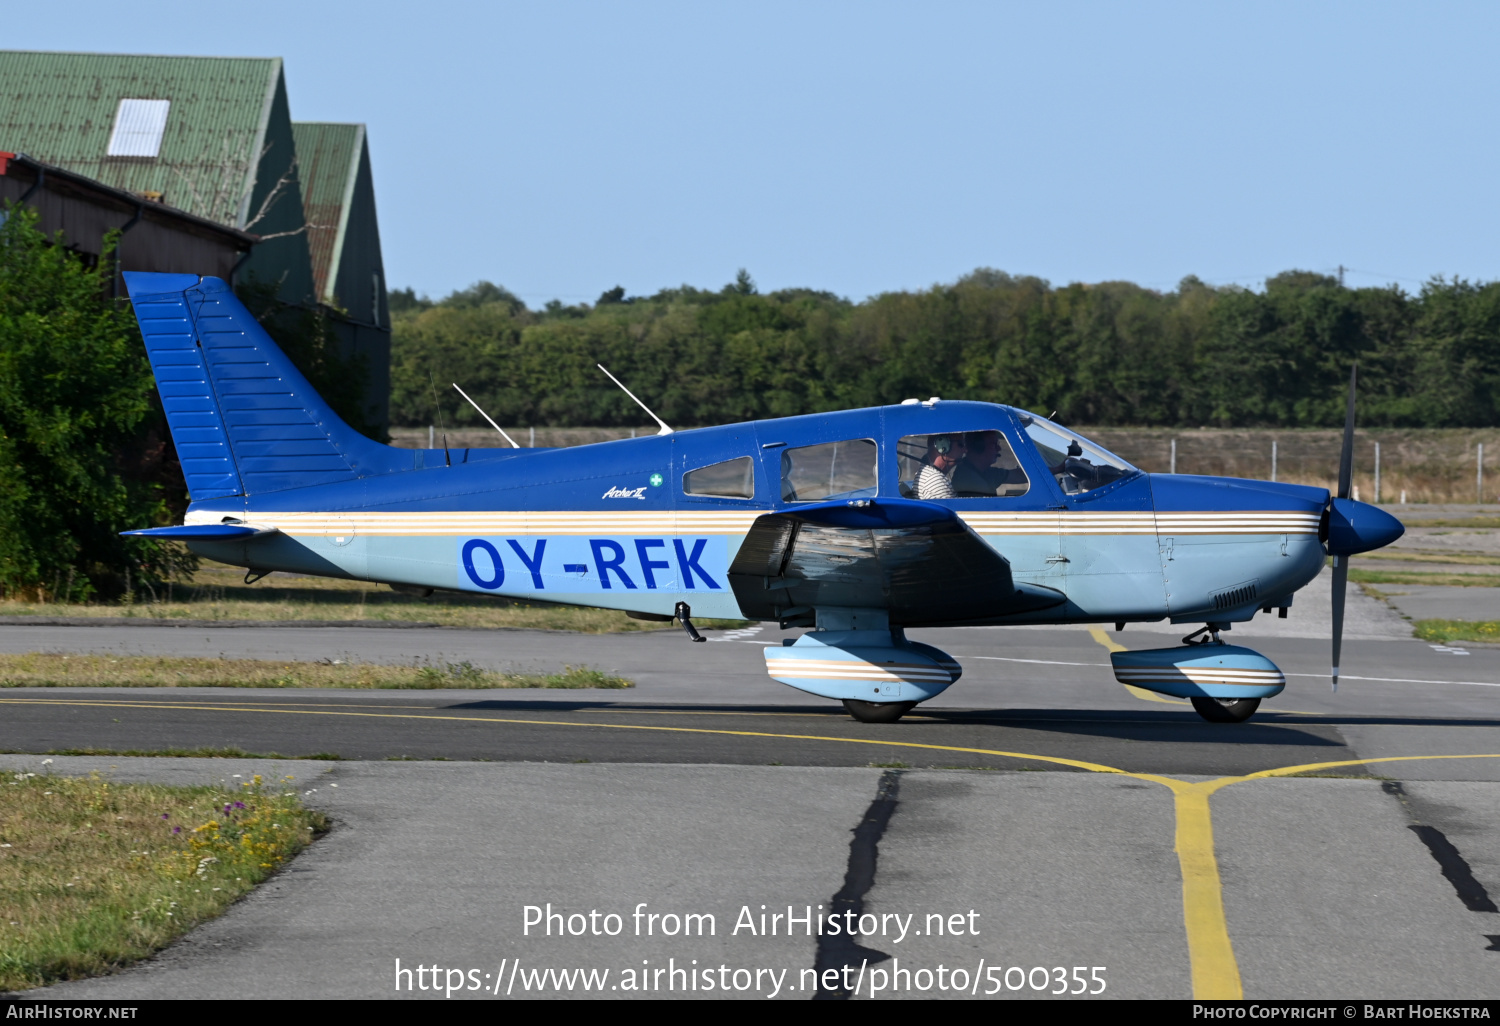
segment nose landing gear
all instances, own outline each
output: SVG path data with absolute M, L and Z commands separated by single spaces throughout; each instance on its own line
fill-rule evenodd
M 1194 696 L 1191 700 L 1194 709 L 1206 721 L 1218 723 L 1236 723 L 1245 721 L 1256 712 L 1261 702 L 1261 698 L 1215 698 Z
M 1191 701 L 1193 708 L 1204 720 L 1215 723 L 1242 723 L 1256 712 L 1262 699 L 1279 694 L 1285 687 L 1285 676 L 1270 659 L 1251 649 L 1224 643 L 1218 634 L 1224 625 L 1211 623 L 1183 639 L 1185 644 L 1176 648 L 1111 652 L 1111 658 L 1117 680 L 1124 684 Z

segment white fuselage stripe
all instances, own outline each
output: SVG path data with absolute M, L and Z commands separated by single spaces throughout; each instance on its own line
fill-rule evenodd
M 273 527 L 290 536 L 348 535 L 401 537 L 498 535 L 695 534 L 744 535 L 765 511 L 619 511 L 457 512 L 377 512 L 357 510 L 330 512 L 259 512 L 195 510 L 185 520 L 192 525 L 219 523 L 225 515 L 247 519 L 256 526 Z M 1066 512 L 960 513 L 961 518 L 977 533 L 996 537 L 1061 535 L 1240 535 L 1317 534 L 1319 522 L 1317 514 L 1232 512 L 1110 514 Z

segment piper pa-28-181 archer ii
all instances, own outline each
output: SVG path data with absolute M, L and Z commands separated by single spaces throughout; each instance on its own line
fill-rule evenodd
M 195 553 L 247 569 L 246 582 L 279 571 L 615 609 L 643 619 L 676 620 L 697 641 L 691 617 L 740 618 L 811 630 L 764 651 L 768 674 L 780 683 L 843 703 L 856 720 L 891 723 L 956 682 L 962 669 L 948 653 L 904 636 L 909 627 L 1150 622 L 1202 624 L 1181 646 L 1113 653 L 1114 674 L 1125 684 L 1187 699 L 1211 722 L 1241 722 L 1286 685 L 1281 671 L 1265 656 L 1219 638 L 1234 623 L 1287 606 L 1333 555 L 1333 681 L 1336 689 L 1348 556 L 1390 544 L 1404 528 L 1381 509 L 1349 499 L 1353 430 L 1353 378 L 1336 498 L 1322 488 L 1248 480 L 1147 473 L 1049 420 L 1004 405 L 938 399 L 673 432 L 569 448 L 398 449 L 362 437 L 335 415 L 222 280 L 194 275 L 126 272 L 127 283 L 192 500 L 183 525 L 127 533 L 185 541 Z

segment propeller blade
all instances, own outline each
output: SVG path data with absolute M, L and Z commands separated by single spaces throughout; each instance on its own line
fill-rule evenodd
M 1331 663 L 1332 691 L 1337 692 L 1340 664 L 1342 634 L 1344 622 L 1346 593 L 1348 574 L 1348 556 L 1335 556 L 1332 583 L 1332 658 Z
M 1349 499 L 1351 490 L 1355 418 L 1355 402 L 1357 367 L 1357 362 L 1351 369 L 1347 408 L 1339 470 L 1337 497 L 1343 499 Z
M 1332 690 L 1337 692 L 1348 575 L 1348 556 L 1335 555 L 1332 584 L 1332 651 L 1331 668 Z M 1351 372 L 1339 472 L 1337 498 L 1348 499 L 1351 491 L 1355 418 L 1355 402 L 1357 378 L 1357 361 L 1351 368 Z

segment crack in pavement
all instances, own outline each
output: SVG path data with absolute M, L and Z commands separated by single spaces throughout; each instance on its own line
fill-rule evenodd
M 830 901 L 830 919 L 843 919 L 846 924 L 858 922 L 864 911 L 865 897 L 874 884 L 877 867 L 879 844 L 897 808 L 901 773 L 897 770 L 886 770 L 879 779 L 876 795 L 853 830 L 843 885 Z M 859 945 L 854 932 L 844 928 L 836 936 L 819 931 L 815 962 L 816 980 L 823 981 L 825 972 L 831 971 L 837 974 L 838 984 L 832 988 L 826 988 L 819 982 L 813 1000 L 849 1000 L 853 990 L 847 986 L 847 968 L 853 964 L 865 965 L 890 959 L 889 954 Z

